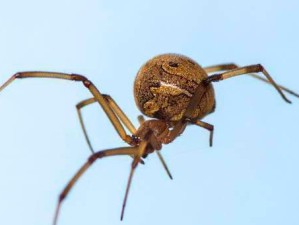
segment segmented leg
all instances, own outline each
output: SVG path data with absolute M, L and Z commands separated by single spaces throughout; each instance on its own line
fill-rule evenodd
M 85 100 L 84 100 L 78 103 L 76 106 L 77 111 L 81 127 L 83 131 L 85 139 L 88 145 L 91 152 L 94 153 L 94 150 L 91 143 L 85 126 L 81 111 L 81 107 L 82 108 L 88 105 L 96 102 L 96 99 L 94 98 L 90 98 Z
M 67 196 L 74 185 L 78 180 L 97 159 L 100 159 L 104 157 L 120 155 L 134 155 L 138 156 L 138 147 L 126 147 L 122 148 L 118 148 L 101 151 L 93 154 L 88 158 L 87 162 L 83 165 L 69 182 L 60 195 L 58 201 L 54 217 L 53 224 L 54 225 L 58 224 L 57 223 L 59 214 L 62 202 Z
M 124 128 L 119 120 L 113 111 L 105 98 L 95 86 L 92 82 L 85 77 L 81 75 L 75 74 L 55 73 L 53 72 L 21 72 L 14 75 L 9 79 L 0 87 L 0 91 L 1 91 L 16 79 L 27 78 L 53 78 L 69 80 L 75 81 L 79 81 L 83 83 L 85 87 L 89 90 L 95 99 L 101 106 L 111 122 L 115 129 L 118 133 L 121 138 L 126 142 L 134 145 L 134 141 L 131 136 L 127 135 L 127 134 Z
M 127 201 L 129 192 L 131 185 L 132 179 L 136 168 L 138 164 L 138 159 L 139 161 L 140 157 L 135 157 L 131 165 L 131 169 L 129 177 L 124 198 L 122 208 L 120 219 L 122 221 L 124 217 L 124 214 Z
M 196 89 L 195 92 L 188 105 L 181 120 L 179 120 L 171 131 L 168 137 L 170 142 L 175 138 L 180 135 L 185 128 L 189 120 L 192 124 L 193 121 L 190 121 L 193 113 L 196 108 L 198 103 L 201 102 L 204 95 L 207 89 L 207 86 L 212 82 L 223 80 L 232 77 L 240 75 L 249 74 L 258 72 L 262 72 L 266 76 L 267 80 L 259 77 L 259 76 L 252 74 L 253 77 L 257 78 L 266 82 L 272 84 L 286 102 L 291 103 L 285 96 L 281 90 L 283 90 L 297 97 L 299 96 L 298 94 L 284 87 L 277 85 L 270 75 L 268 73 L 260 64 L 242 67 L 238 68 L 235 64 L 225 64 L 223 65 L 218 65 L 204 68 L 207 73 L 224 70 L 231 69 L 231 70 L 222 73 L 209 76 L 205 81 L 200 83 Z
M 221 71 L 223 71 L 235 69 L 240 67 L 234 63 L 229 63 L 225 64 L 222 64 L 214 65 L 206 67 L 203 67 L 203 68 L 207 73 L 211 73 Z
M 132 132 L 132 131 L 136 130 L 135 128 L 123 111 L 120 108 L 112 98 L 113 97 L 107 96 L 109 95 L 102 94 L 102 95 L 107 101 L 113 111 L 118 117 L 127 129 Z M 90 149 L 93 154 L 94 152 L 93 148 L 92 146 L 86 129 L 81 111 L 82 108 L 90 104 L 97 102 L 95 98 L 90 98 L 79 102 L 76 106 L 78 115 L 81 127 L 83 131 L 85 138 Z M 143 160 L 141 159 L 140 158 L 140 163 L 143 164 L 145 164 Z M 133 154 L 131 157 L 135 158 L 134 157 Z M 107 100 L 110 99 L 110 101 Z M 113 102 L 113 104 L 110 103 Z M 117 108 L 116 110 L 114 109 Z
M 223 80 L 232 77 L 239 75 L 249 74 L 257 72 L 261 72 L 265 75 L 268 80 L 265 80 L 266 82 L 272 84 L 286 102 L 291 103 L 286 97 L 281 90 L 281 89 L 286 91 L 298 97 L 299 95 L 292 91 L 276 84 L 275 82 L 265 69 L 259 64 L 239 68 L 232 64 L 225 64 L 223 65 L 218 65 L 204 68 L 207 73 L 224 70 L 231 69 L 231 70 L 222 73 L 209 76 L 205 81 L 200 83 L 196 89 L 195 92 L 188 105 L 181 120 L 178 121 L 174 126 L 174 127 L 169 134 L 166 141 L 169 143 L 173 140 L 183 132 L 187 124 L 190 119 L 199 102 L 201 102 L 208 85 L 212 82 Z M 264 81 L 263 79 L 258 76 L 253 74 L 254 77 Z M 211 139 L 212 133 L 210 139 Z
M 230 64 L 223 64 L 215 65 L 207 67 L 202 68 L 208 73 L 216 72 L 221 71 L 231 70 L 235 69 L 240 68 L 239 66 L 233 63 L 228 63 Z M 297 97 L 299 97 L 299 94 L 298 94 L 291 90 L 283 86 L 278 84 L 277 86 L 284 91 L 288 93 Z M 270 81 L 257 75 L 258 74 L 247 74 L 252 77 L 260 80 L 269 84 L 273 84 Z
M 170 179 L 173 180 L 173 177 L 166 163 L 166 162 L 163 157 L 160 151 L 161 150 L 156 150 L 156 152 L 161 163 L 162 163 L 163 167 L 165 170 Z
M 114 100 L 110 95 L 105 95 L 107 94 L 103 95 L 114 112 L 118 117 L 120 120 L 124 125 L 131 133 L 131 134 L 135 134 L 136 130 L 136 129 L 132 123 L 126 115 Z
M 213 75 L 208 77 L 206 81 L 209 83 L 209 82 L 213 82 L 222 80 L 233 77 L 235 76 L 248 74 L 258 72 L 262 72 L 268 80 L 274 87 L 279 93 L 284 100 L 289 103 L 291 103 L 291 101 L 286 98 L 286 97 L 279 87 L 262 65 L 258 64 L 256 65 L 252 65 L 238 68 L 225 72 L 218 74 Z
M 133 176 L 136 168 L 138 166 L 138 162 L 139 164 L 141 158 L 144 154 L 146 150 L 147 144 L 148 144 L 147 141 L 142 141 L 138 148 L 138 150 L 131 165 L 131 169 L 128 181 L 124 198 L 122 208 L 121 215 L 120 219 L 123 220 L 125 209 L 129 193 Z M 149 135 L 150 137 L 150 132 Z
M 214 130 L 214 126 L 208 123 L 198 120 L 193 123 L 193 124 L 197 125 L 206 129 L 210 131 L 209 144 L 211 148 L 213 144 L 213 136 Z
M 166 163 L 166 162 L 163 157 L 160 151 L 161 150 L 156 150 L 156 152 L 161 163 L 162 163 L 163 167 L 165 170 L 167 174 L 172 181 L 173 177 Z M 138 118 L 139 123 L 142 124 L 145 120 L 143 116 L 141 115 L 139 115 Z
M 105 99 L 115 115 L 119 118 L 123 125 L 133 134 L 136 132 L 136 129 L 132 123 L 121 109 L 113 99 L 111 96 L 104 94 L 101 95 L 105 98 Z M 87 133 L 87 131 L 85 127 L 81 111 L 82 108 L 86 106 L 94 103 L 98 101 L 94 98 L 89 98 L 78 103 L 76 106 L 77 111 L 79 119 L 85 138 L 90 149 L 93 154 L 94 152 L 94 151 Z

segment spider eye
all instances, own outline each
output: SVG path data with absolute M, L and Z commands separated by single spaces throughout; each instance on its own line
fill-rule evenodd
M 178 67 L 179 66 L 178 63 L 176 63 L 171 61 L 167 64 L 169 64 L 169 66 L 174 67 Z

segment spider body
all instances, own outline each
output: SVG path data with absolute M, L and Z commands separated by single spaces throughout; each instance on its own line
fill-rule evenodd
M 239 67 L 235 64 L 223 64 L 203 68 L 193 60 L 185 56 L 174 54 L 164 54 L 155 57 L 150 60 L 141 67 L 135 80 L 134 87 L 134 94 L 136 103 L 141 112 L 148 116 L 156 119 L 145 120 L 142 116 L 138 117 L 140 125 L 137 129 L 113 99 L 111 96 L 101 93 L 89 79 L 81 75 L 50 72 L 20 72 L 15 74 L 0 87 L 0 92 L 16 79 L 33 78 L 54 78 L 80 82 L 90 91 L 92 97 L 82 101 L 76 105 L 80 123 L 86 140 L 92 154 L 88 159 L 68 183 L 59 196 L 54 219 L 53 224 L 56 225 L 61 205 L 71 189 L 78 180 L 84 173 L 96 160 L 111 156 L 122 155 L 131 156 L 133 159 L 122 208 L 121 219 L 123 218 L 124 212 L 131 183 L 134 172 L 139 163 L 143 163 L 143 158 L 152 153 L 156 152 L 168 175 L 172 179 L 170 172 L 160 152 L 163 144 L 168 144 L 177 138 L 185 129 L 189 125 L 196 125 L 208 130 L 210 133 L 210 146 L 212 146 L 213 132 L 214 126 L 201 120 L 205 116 L 215 110 L 215 98 L 212 83 L 233 77 L 246 74 L 272 85 L 286 102 L 290 103 L 282 91 L 284 91 L 299 98 L 298 94 L 276 83 L 261 64 Z M 95 152 L 89 140 L 82 116 L 81 111 L 82 108 L 93 103 L 98 103 L 102 108 L 121 139 L 130 146 L 110 149 Z M 251 73 L 256 73 L 261 72 L 267 79 Z M 222 71 L 221 73 L 208 76 L 208 73 Z
M 199 84 L 209 76 L 202 67 L 193 60 L 185 56 L 176 54 L 163 54 L 153 58 L 144 64 L 140 69 L 136 77 L 134 85 L 134 90 L 135 102 L 142 113 L 148 116 L 167 121 L 177 121 L 181 119 L 185 111 Z M 215 107 L 214 89 L 211 83 L 205 87 L 206 89 L 205 93 L 201 100 L 197 105 L 190 119 L 200 119 L 213 111 Z

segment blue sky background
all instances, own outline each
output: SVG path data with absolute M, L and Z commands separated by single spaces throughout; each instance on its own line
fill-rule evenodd
M 83 74 L 90 78 L 103 93 L 110 93 L 137 126 L 139 111 L 135 105 L 132 90 L 135 74 L 144 62 L 157 54 L 171 52 L 184 54 L 199 62 L 203 66 L 227 62 L 234 62 L 240 65 L 262 63 L 277 82 L 299 92 L 299 79 L 297 69 L 299 54 L 299 2 L 295 0 L 277 1 L 238 1 L 234 0 L 220 1 L 213 0 L 207 1 L 156 1 L 91 1 L 62 0 L 40 1 L 34 0 L 20 1 L 14 0 L 6 1 L 0 1 L 0 80 L 1 84 L 15 72 L 30 70 L 56 71 Z M 134 178 L 124 221 L 119 221 L 120 212 L 131 159 L 122 156 L 98 161 L 77 184 L 63 205 L 59 225 L 74 224 L 119 224 L 126 225 L 173 224 L 232 225 L 299 224 L 299 184 L 298 179 L 299 163 L 298 120 L 299 100 L 289 96 L 293 104 L 286 104 L 272 87 L 251 78 L 243 76 L 215 84 L 217 103 L 217 111 L 204 120 L 215 125 L 214 148 L 208 148 L 208 131 L 192 126 L 175 142 L 163 148 L 163 153 L 174 176 L 174 181 L 169 180 L 155 155 L 148 157 L 145 166 L 140 166 Z M 0 224 L 25 225 L 51 224 L 58 196 L 68 181 L 89 156 L 89 150 L 82 133 L 75 109 L 75 104 L 91 95 L 81 84 L 67 81 L 39 79 L 29 79 L 15 82 L 0 94 Z M 94 146 L 97 150 L 124 145 L 97 104 L 84 109 L 84 118 Z

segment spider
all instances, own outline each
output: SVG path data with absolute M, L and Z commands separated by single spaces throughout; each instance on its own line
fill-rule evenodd
M 74 185 L 83 174 L 96 160 L 109 156 L 126 155 L 133 158 L 130 171 L 123 202 L 121 214 L 121 221 L 123 218 L 126 204 L 134 172 L 137 166 L 151 153 L 156 152 L 168 175 L 172 180 L 172 176 L 160 152 L 163 144 L 168 144 L 175 140 L 179 135 L 183 133 L 187 125 L 195 125 L 210 131 L 209 144 L 212 147 L 214 126 L 203 121 L 202 118 L 215 111 L 215 98 L 212 83 L 240 75 L 246 74 L 272 85 L 287 103 L 291 103 L 282 92 L 284 91 L 299 98 L 298 94 L 276 83 L 261 64 L 239 67 L 235 64 L 222 64 L 203 68 L 193 60 L 185 56 L 176 54 L 162 54 L 151 59 L 142 66 L 137 74 L 134 84 L 134 93 L 135 101 L 138 107 L 143 114 L 154 119 L 145 120 L 143 116 L 138 117 L 140 126 L 136 129 L 132 123 L 111 96 L 101 93 L 92 82 L 82 75 L 48 72 L 20 72 L 15 74 L 0 87 L 0 92 L 16 79 L 29 78 L 55 78 L 82 82 L 86 88 L 90 91 L 93 97 L 80 102 L 76 106 L 81 126 L 88 145 L 92 153 L 85 164 L 79 169 L 60 194 L 54 216 L 53 225 L 57 224 L 59 214 L 62 203 Z M 121 139 L 129 145 L 128 147 L 122 147 L 104 150 L 95 152 L 89 140 L 83 121 L 81 110 L 82 108 L 96 102 L 101 106 Z M 267 79 L 251 73 L 258 73 L 262 73 Z M 208 76 L 209 73 L 218 72 L 222 72 Z

